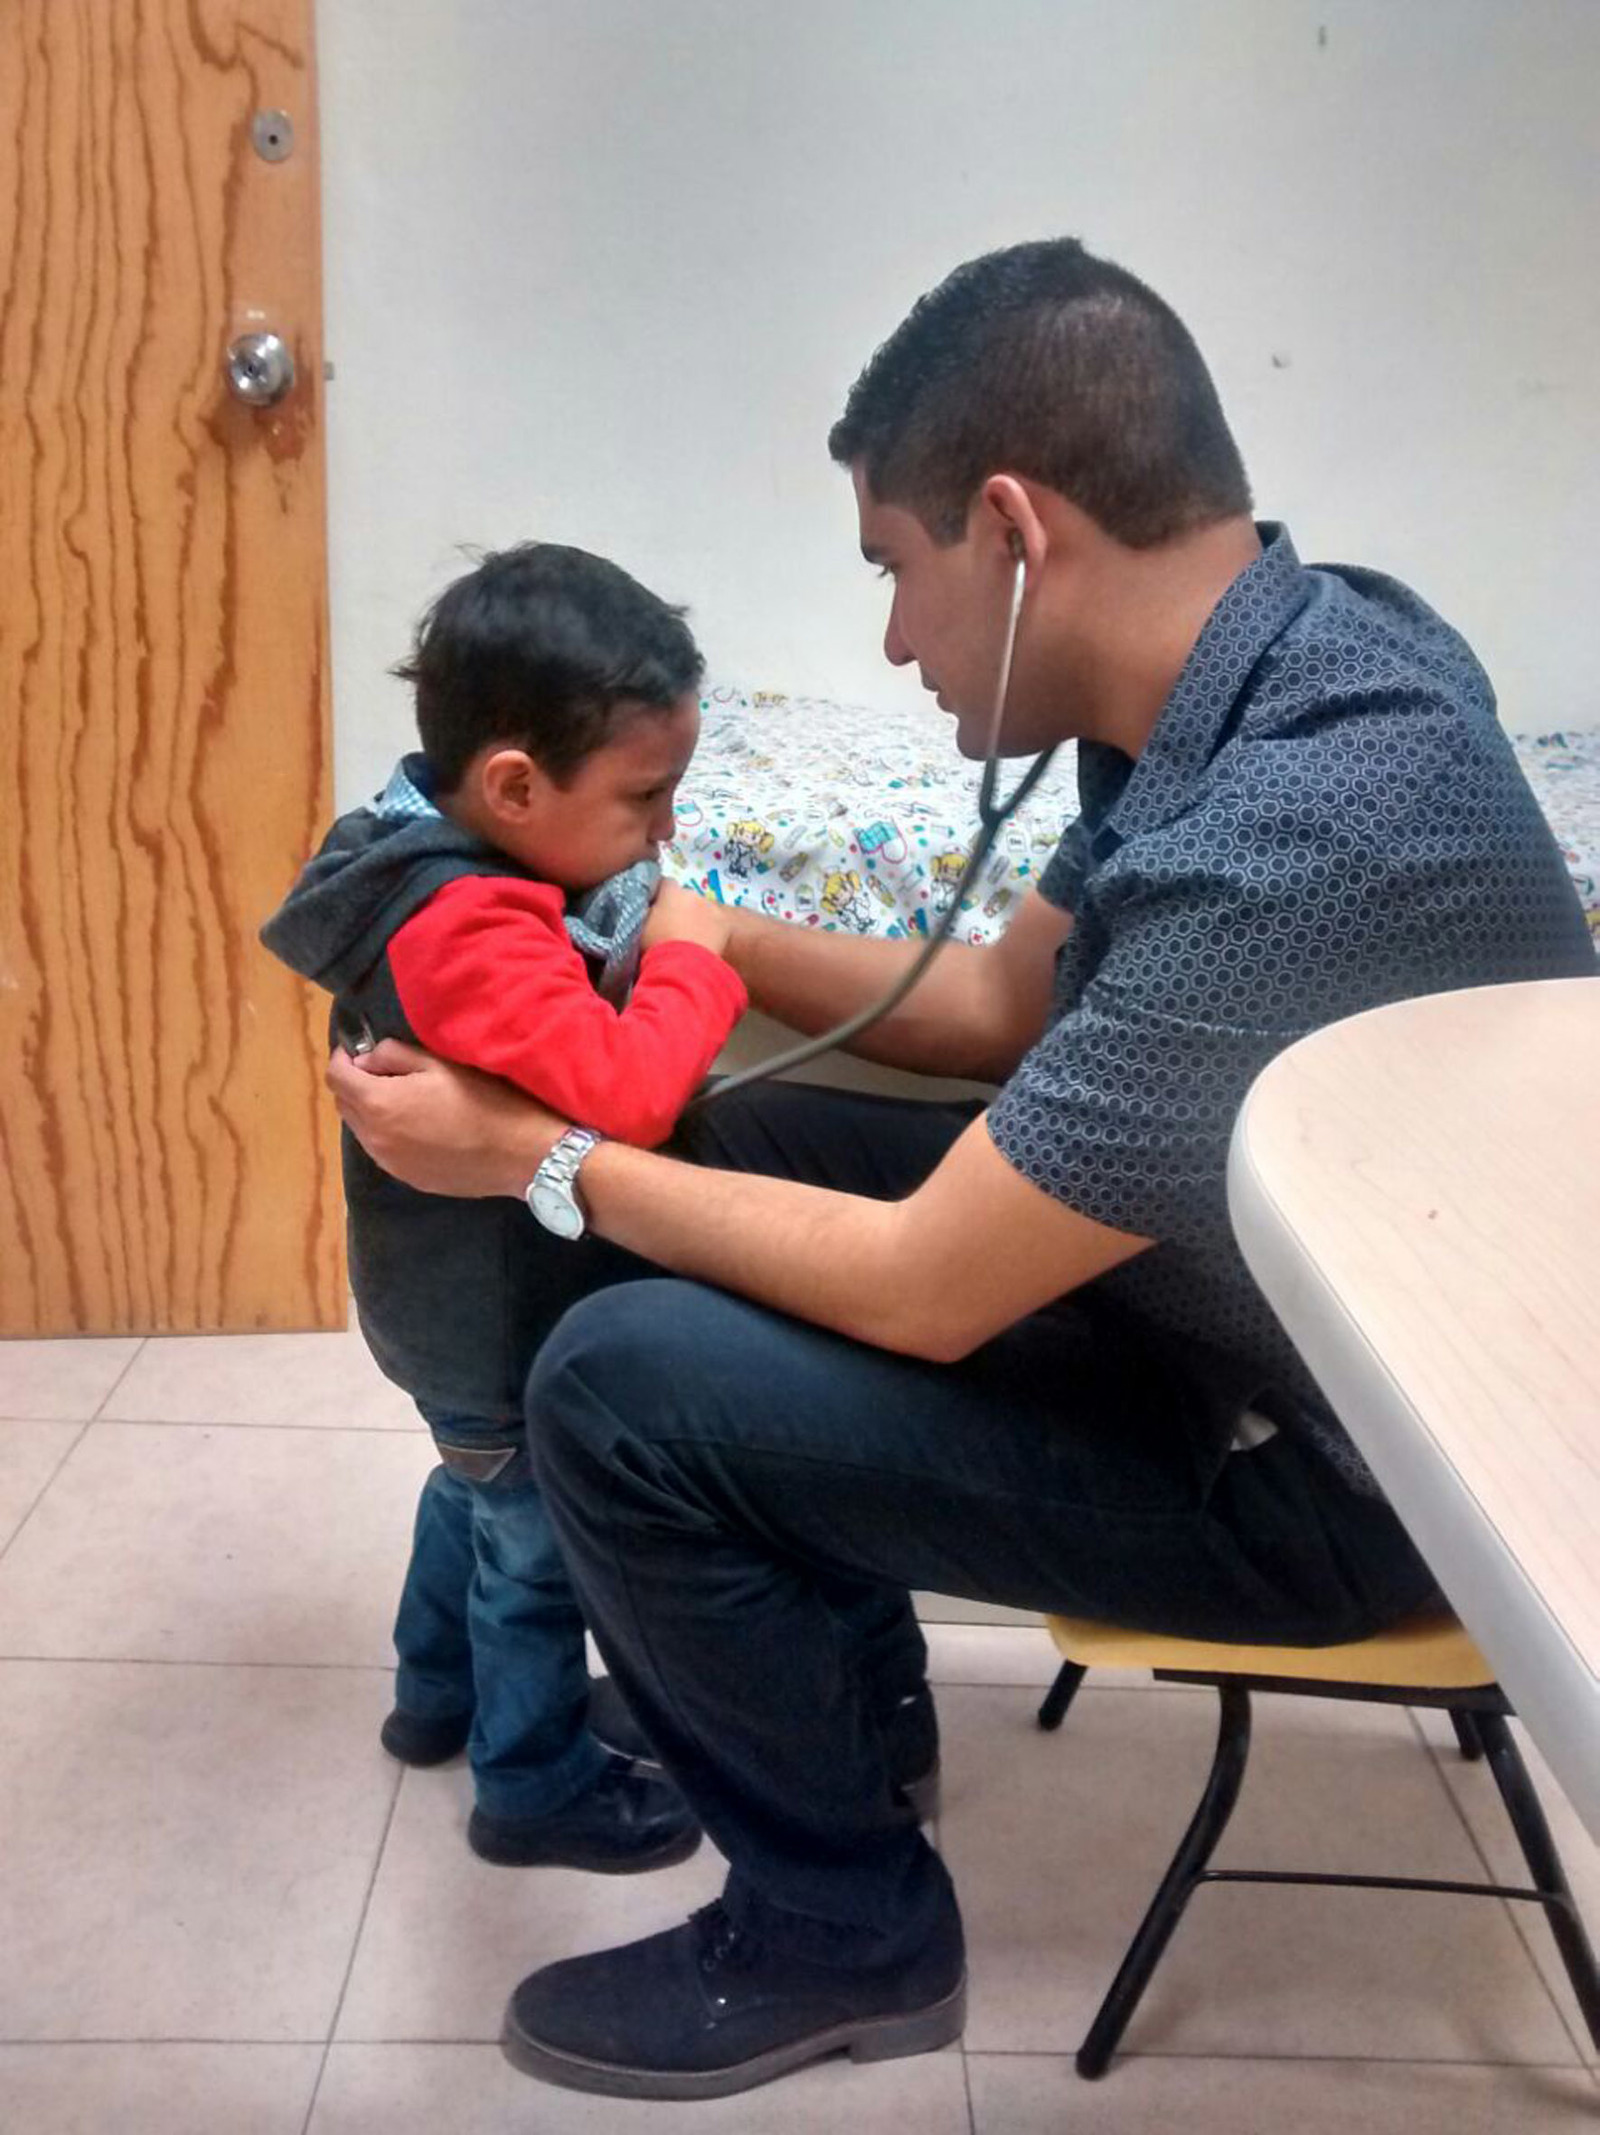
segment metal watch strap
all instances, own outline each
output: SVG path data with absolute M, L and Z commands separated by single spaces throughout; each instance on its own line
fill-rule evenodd
M 546 1155 L 525 1192 L 526 1202 L 536 1221 L 556 1235 L 571 1241 L 582 1236 L 587 1228 L 587 1213 L 576 1189 L 576 1175 L 582 1163 L 603 1137 L 596 1130 L 569 1126 Z
M 535 1175 L 570 1192 L 583 1161 L 602 1138 L 596 1130 L 575 1126 L 566 1129 L 548 1154 Z

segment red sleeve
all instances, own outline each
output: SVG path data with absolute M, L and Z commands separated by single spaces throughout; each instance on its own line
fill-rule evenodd
M 564 1117 L 646 1148 L 665 1140 L 749 1001 L 743 983 L 725 961 L 696 943 L 666 942 L 646 951 L 628 1006 L 620 1013 L 594 991 L 585 962 L 566 934 L 561 894 L 551 887 L 516 878 L 465 876 L 446 884 L 395 933 L 389 944 L 390 966 L 402 1007 L 418 1040 L 432 1052 L 513 1082 Z

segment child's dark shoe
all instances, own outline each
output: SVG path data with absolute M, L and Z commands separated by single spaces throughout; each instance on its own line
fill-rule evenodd
M 431 1719 L 410 1713 L 397 1706 L 389 1713 L 380 1730 L 380 1742 L 387 1752 L 401 1762 L 414 1767 L 427 1768 L 447 1761 L 463 1751 L 469 1737 L 472 1723 L 472 1712 L 440 1719 Z
M 699 1844 L 701 1830 L 676 1787 L 662 1774 L 637 1767 L 626 1759 L 613 1758 L 593 1788 L 552 1814 L 535 1818 L 503 1818 L 475 1809 L 468 1824 L 468 1842 L 475 1854 L 496 1864 L 518 1866 L 547 1865 L 579 1868 L 601 1873 L 626 1874 L 670 1865 L 688 1857 Z

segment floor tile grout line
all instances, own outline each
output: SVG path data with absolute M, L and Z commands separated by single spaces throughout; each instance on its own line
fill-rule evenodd
M 285 2051 L 326 2051 L 334 2044 L 367 2048 L 467 2048 L 498 2052 L 499 2039 L 482 2036 L 417 2035 L 280 2038 L 251 2038 L 177 2035 L 87 2035 L 72 2037 L 0 2037 L 0 2048 L 7 2050 L 53 2050 L 108 2047 L 276 2048 Z M 1351 2054 L 1347 2055 L 1274 2053 L 1260 2050 L 1209 2053 L 1141 2050 L 1117 2052 L 1116 2064 L 1146 2060 L 1187 2065 L 1264 2063 L 1275 2066 L 1342 2067 L 1365 2065 L 1384 2068 L 1456 2068 L 1513 2073 L 1597 2076 L 1600 2072 L 1574 2061 L 1522 2061 L 1454 2059 L 1440 2056 Z M 970 2047 L 963 2044 L 954 2050 L 959 2059 L 1034 2059 L 1072 2063 L 1076 2047 Z
M 29 1523 L 38 1507 L 54 1484 L 62 1470 L 92 1426 L 92 1420 L 86 1420 L 78 1425 L 70 1444 L 64 1448 L 9 1536 L 0 1545 L 0 1565 Z
M 1501 1879 L 1447 1775 L 1441 1755 L 1435 1749 L 1422 1726 L 1416 1708 L 1406 1708 L 1413 1727 L 1434 1770 L 1435 1777 L 1483 1870 L 1487 1880 L 1497 1881 Z M 1586 2061 L 1586 2047 L 1575 2031 L 1538 1958 L 1521 1913 L 1536 1910 L 1532 1906 L 1522 1907 L 1504 1898 L 1498 1902 L 1564 2032 L 1581 2062 Z M 1502 1815 L 1506 1813 L 1496 1785 L 1494 1797 Z
M 417 2036 L 370 2036 L 355 2034 L 334 2039 L 297 2042 L 301 2044 L 331 2048 L 335 2043 L 342 2048 L 443 2047 L 500 2051 L 500 2035 L 449 2036 L 441 2035 Z
M 1261 2063 L 1275 2066 L 1408 2068 L 1425 2069 L 1457 2068 L 1537 2074 L 1595 2074 L 1584 2063 L 1574 2061 L 1473 2059 L 1434 2055 L 1322 2054 L 1293 2054 L 1260 2050 L 1206 2053 L 1147 2049 L 1117 2051 L 1107 2080 L 1111 2080 L 1116 2066 L 1124 2062 L 1145 2061 L 1202 2065 L 1213 2063 L 1227 2065 Z M 964 2059 L 1032 2058 L 1073 2062 L 1078 2048 L 995 2047 L 962 2045 Z M 406 2043 L 398 2041 L 373 2041 L 364 2043 Z
M 148 1428 L 209 1430 L 228 1429 L 289 1432 L 299 1437 L 346 1435 L 364 1438 L 381 1435 L 393 1435 L 427 1440 L 428 1434 L 423 1425 L 364 1425 L 344 1423 L 313 1424 L 226 1418 L 127 1417 L 99 1413 L 90 1421 L 122 1429 Z M 0 1421 L 34 1421 L 34 1418 L 0 1419 Z
M 972 2088 L 970 2063 L 964 2039 L 960 2044 L 960 2054 L 963 2086 L 966 2103 L 968 2128 L 968 2135 L 978 2135 Z
M 134 1348 L 89 1418 L 83 1420 L 71 1442 L 63 1451 L 16 1526 L 0 1548 L 0 1564 L 28 1524 L 34 1513 L 109 1401 L 124 1381 L 146 1345 L 147 1338 L 138 1338 Z M 78 1419 L 5 1418 L 0 1421 L 64 1421 L 70 1423 Z
M 140 1337 L 134 1350 L 93 1412 L 89 1420 L 93 1422 L 103 1415 L 107 1404 L 115 1395 L 142 1354 L 149 1337 Z
M 291 1660 L 273 1661 L 242 1659 L 185 1658 L 172 1656 L 84 1655 L 9 1653 L 0 1648 L 0 1665 L 168 1668 L 198 1668 L 222 1670 L 253 1670 L 287 1672 L 335 1672 L 392 1676 L 394 1662 L 350 1663 Z
M 313 2083 L 300 2135 L 308 2135 L 350 1984 L 397 1807 L 406 1769 L 402 1766 L 396 1774 L 388 1810 L 375 1854 L 373 1866 L 352 1939 L 349 1956 Z
M 87 2035 L 66 2037 L 0 2037 L 0 2049 L 13 2050 L 24 2049 L 55 2050 L 85 2047 L 138 2047 L 142 2046 L 214 2048 L 221 2051 L 237 2048 L 273 2048 L 288 2052 L 315 2052 L 326 2044 L 324 2037 L 268 2038 L 247 2038 L 192 2035 Z

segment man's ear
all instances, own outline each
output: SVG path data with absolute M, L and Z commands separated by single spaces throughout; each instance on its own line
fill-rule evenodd
M 999 473 L 989 476 L 980 488 L 969 522 L 969 533 L 994 543 L 1009 565 L 1019 559 L 1025 561 L 1030 582 L 1042 570 L 1050 549 L 1050 535 L 1037 507 L 1030 482 L 1013 474 Z
M 513 824 L 523 824 L 536 809 L 549 783 L 548 776 L 525 750 L 507 746 L 492 750 L 482 762 L 479 772 L 480 789 L 485 809 L 497 821 Z

